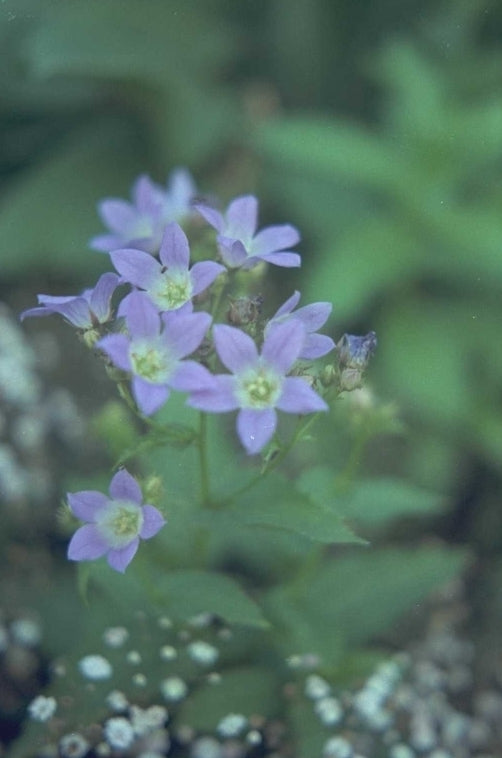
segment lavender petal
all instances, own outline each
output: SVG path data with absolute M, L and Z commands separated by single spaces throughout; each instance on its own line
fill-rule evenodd
M 134 477 L 125 469 L 120 469 L 113 477 L 110 483 L 109 492 L 112 498 L 116 500 L 122 500 L 131 501 L 141 506 L 142 500 L 142 493 L 138 483 Z
M 234 391 L 235 387 L 235 377 L 225 374 L 213 376 L 214 383 L 210 389 L 206 389 L 192 393 L 187 400 L 187 405 L 207 412 L 218 413 L 228 412 L 236 409 L 240 407 L 239 401 L 236 399 Z
M 298 357 L 303 347 L 305 339 L 305 329 L 302 323 L 293 318 L 281 324 L 278 324 L 268 332 L 263 345 L 262 352 L 262 357 L 270 365 L 283 375 L 289 370 Z
M 91 238 L 88 243 L 91 249 L 101 252 L 108 253 L 113 250 L 120 248 L 123 244 L 123 239 L 117 235 L 111 234 L 105 234 L 103 235 L 98 235 Z
M 160 260 L 168 268 L 183 270 L 188 270 L 190 254 L 188 239 L 179 224 L 173 222 L 167 225 L 164 231 L 159 253 Z
M 98 206 L 98 212 L 105 225 L 121 237 L 125 229 L 136 223 L 137 215 L 137 211 L 129 202 L 116 198 L 109 198 L 100 202 Z
M 139 537 L 135 537 L 129 544 L 122 548 L 118 549 L 113 549 L 108 552 L 107 560 L 110 567 L 123 574 L 135 555 L 139 546 Z
M 214 228 L 221 233 L 224 227 L 224 221 L 223 217 L 221 213 L 215 209 L 205 204 L 201 203 L 194 204 L 194 209 Z
M 161 264 L 151 255 L 141 250 L 127 248 L 113 251 L 110 254 L 111 259 L 117 271 L 123 276 L 124 280 L 134 285 L 143 289 L 148 289 L 153 285 L 160 275 L 161 271 Z
M 242 265 L 247 260 L 248 255 L 245 247 L 241 241 L 219 235 L 217 239 L 219 247 L 220 254 L 224 262 L 229 266 L 234 268 Z
M 299 356 L 300 359 L 307 360 L 314 360 L 323 356 L 330 352 L 335 346 L 334 341 L 326 335 L 314 334 L 308 334 L 303 347 Z
M 330 316 L 332 309 L 332 304 L 328 302 L 317 302 L 300 308 L 293 314 L 295 318 L 297 318 L 301 320 L 305 327 L 307 332 L 314 332 L 323 326 Z
M 156 535 L 161 528 L 165 525 L 166 521 L 158 509 L 148 504 L 142 507 L 143 517 L 143 525 L 139 535 L 143 539 L 148 539 Z
M 178 311 L 162 313 L 162 320 L 165 326 L 165 331 L 163 335 L 163 339 L 168 346 L 170 354 L 177 359 L 181 359 L 195 351 L 201 343 L 211 323 L 211 316 L 205 312 L 180 314 Z
M 134 291 L 129 294 L 127 301 L 126 318 L 127 326 L 133 340 L 147 338 L 156 337 L 160 332 L 161 325 L 160 316 L 158 310 L 145 293 L 137 291 Z
M 237 429 L 239 437 L 248 454 L 254 454 L 259 452 L 269 441 L 272 437 L 275 431 L 277 423 L 276 411 L 272 408 L 262 410 L 248 409 L 242 409 L 239 413 L 237 419 Z
M 283 304 L 275 313 L 271 320 L 272 321 L 281 317 L 282 316 L 290 314 L 294 309 L 297 305 L 299 301 L 301 296 L 299 291 L 295 291 L 293 295 L 287 300 Z
M 129 355 L 129 350 L 130 342 L 127 336 L 123 334 L 112 334 L 104 337 L 96 343 L 96 347 L 105 352 L 115 366 L 124 371 L 131 371 L 132 367 Z
M 138 376 L 134 376 L 132 382 L 132 389 L 135 400 L 142 413 L 147 416 L 151 415 L 161 408 L 167 400 L 170 393 L 169 388 L 165 385 L 157 385 L 150 383 Z
M 209 287 L 219 274 L 225 271 L 225 267 L 218 263 L 210 261 L 203 261 L 195 264 L 191 269 L 190 274 L 193 290 L 193 295 L 197 295 L 204 291 L 208 287 Z
M 194 361 L 181 361 L 178 365 L 169 380 L 169 385 L 177 391 L 184 392 L 197 392 L 212 388 L 215 384 L 213 376 L 204 366 Z
M 120 281 L 119 277 L 115 274 L 110 272 L 102 275 L 99 279 L 94 289 L 92 290 L 89 301 L 90 308 L 97 318 L 100 323 L 106 321 L 110 314 L 110 304 L 111 298 Z
M 229 237 L 243 241 L 245 243 L 250 242 L 256 230 L 258 211 L 258 202 L 257 198 L 251 195 L 239 197 L 232 201 L 228 207 L 226 214 L 226 218 L 225 235 Z
M 220 359 L 227 369 L 234 373 L 238 373 L 249 366 L 255 364 L 258 359 L 258 354 L 256 346 L 252 338 L 237 328 L 225 325 L 219 324 L 214 327 L 213 332 L 215 346 Z
M 267 227 L 260 231 L 253 240 L 252 249 L 252 253 L 261 257 L 264 255 L 278 251 L 286 250 L 296 245 L 300 240 L 300 236 L 298 231 L 295 227 L 287 224 Z
M 109 498 L 101 492 L 88 490 L 75 493 L 67 493 L 67 500 L 70 508 L 73 514 L 82 521 L 93 522 L 98 512 L 107 506 L 109 502 Z
M 288 413 L 303 414 L 328 410 L 328 406 L 322 398 L 308 385 L 306 381 L 299 377 L 288 377 L 284 379 L 282 387 L 282 393 L 276 405 L 278 409 Z
M 104 555 L 110 547 L 100 534 L 94 524 L 88 524 L 79 528 L 73 536 L 69 544 L 67 555 L 69 560 L 79 561 L 84 560 L 94 560 Z
M 256 256 L 261 260 L 283 267 L 301 267 L 301 258 L 299 254 L 287 251 L 283 252 L 278 252 Z

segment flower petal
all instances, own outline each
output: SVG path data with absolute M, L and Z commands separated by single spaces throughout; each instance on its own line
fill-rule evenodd
M 161 325 L 159 311 L 151 301 L 148 296 L 141 292 L 137 291 L 133 291 L 127 297 L 126 320 L 128 329 L 131 335 L 134 340 L 139 339 L 155 337 L 159 336 Z
M 211 261 L 204 261 L 195 264 L 191 269 L 190 273 L 193 289 L 193 295 L 196 295 L 202 292 L 208 287 L 209 287 L 219 274 L 226 270 L 224 266 L 218 263 Z
M 327 354 L 335 347 L 334 341 L 326 335 L 314 334 L 308 334 L 303 347 L 299 356 L 300 359 L 307 360 L 314 360 Z
M 118 471 L 113 477 L 110 483 L 109 490 L 111 497 L 116 500 L 125 500 L 134 502 L 141 505 L 143 499 L 141 489 L 135 478 L 124 468 Z
M 302 323 L 293 318 L 285 322 L 276 326 L 270 330 L 265 339 L 262 350 L 262 358 L 283 375 L 289 370 L 299 355 L 304 344 L 306 332 Z
M 301 267 L 301 258 L 299 254 L 287 251 L 288 252 L 278 252 L 256 256 L 252 256 L 269 263 L 283 267 Z
M 113 250 L 120 248 L 123 244 L 123 239 L 117 235 L 109 234 L 98 235 L 91 238 L 88 243 L 91 249 L 101 252 L 108 253 Z
M 79 491 L 81 492 L 67 494 L 67 500 L 70 508 L 73 514 L 82 521 L 93 522 L 98 511 L 102 510 L 109 503 L 109 497 L 98 491 Z
M 208 412 L 218 413 L 231 411 L 241 407 L 235 396 L 234 390 L 235 386 L 235 377 L 225 374 L 213 376 L 214 383 L 213 387 L 192 393 L 187 400 L 187 405 Z
M 79 561 L 84 560 L 93 560 L 102 556 L 108 551 L 109 547 L 98 531 L 94 524 L 88 524 L 79 528 L 73 536 L 69 544 L 67 555 L 69 560 Z
M 211 389 L 215 384 L 213 375 L 202 365 L 194 361 L 180 361 L 169 381 L 169 385 L 174 389 L 181 392 L 197 392 Z
M 134 397 L 138 407 L 144 415 L 151 415 L 161 408 L 167 400 L 170 393 L 169 388 L 165 385 L 156 385 L 146 381 L 138 376 L 134 376 L 132 382 L 132 388 Z
M 148 539 L 154 536 L 165 525 L 166 521 L 165 519 L 158 509 L 148 504 L 142 507 L 143 519 L 143 525 L 139 536 L 143 539 Z
M 214 341 L 216 349 L 221 360 L 225 367 L 234 373 L 237 373 L 258 361 L 258 354 L 256 346 L 251 337 L 237 328 L 222 324 L 218 324 L 213 328 Z
M 245 245 L 250 244 L 256 229 L 258 210 L 258 201 L 256 197 L 251 195 L 247 195 L 236 198 L 232 201 L 228 207 L 226 214 L 226 222 L 224 234 L 228 237 L 241 240 Z
M 137 551 L 139 544 L 139 537 L 136 537 L 126 546 L 122 548 L 110 550 L 107 557 L 108 564 L 114 569 L 121 573 L 123 573 L 133 558 Z
M 188 270 L 190 254 L 188 239 L 179 224 L 172 222 L 165 227 L 159 254 L 160 259 L 166 267 L 183 270 Z
M 100 323 L 106 321 L 110 315 L 110 304 L 111 298 L 115 290 L 119 283 L 119 277 L 111 271 L 102 275 L 99 279 L 90 296 L 89 303 L 91 311 L 96 316 Z
M 240 440 L 248 453 L 253 454 L 258 453 L 269 441 L 275 432 L 277 421 L 277 417 L 274 408 L 268 408 L 263 410 L 247 409 L 242 409 L 239 413 L 237 419 L 237 429 Z
M 167 312 L 162 315 L 162 320 L 165 326 L 165 330 L 163 338 L 168 346 L 170 354 L 175 358 L 180 359 L 194 352 L 200 345 L 211 323 L 211 316 L 205 312 L 181 314 L 176 312 Z
M 296 245 L 300 240 L 300 235 L 297 229 L 290 225 L 286 224 L 267 227 L 260 231 L 253 240 L 252 247 L 252 254 L 261 256 L 278 251 L 286 250 Z
M 223 236 L 219 235 L 217 239 L 220 255 L 228 267 L 238 267 L 247 261 L 248 255 L 245 247 L 240 240 L 236 240 Z
M 118 235 L 122 236 L 122 234 L 127 228 L 136 223 L 137 215 L 137 211 L 131 203 L 117 198 L 109 198 L 100 202 L 98 206 L 98 211 L 101 218 L 107 227 Z
M 110 254 L 111 259 L 117 271 L 123 276 L 124 280 L 134 285 L 143 289 L 149 289 L 155 282 L 161 274 L 161 265 L 152 255 L 140 250 L 127 248 L 113 251 Z
M 127 336 L 123 334 L 112 334 L 104 337 L 96 343 L 96 347 L 106 353 L 114 365 L 124 371 L 131 371 L 132 368 L 129 356 L 129 350 L 130 342 Z
M 304 325 L 307 332 L 314 332 L 323 326 L 330 316 L 332 309 L 332 304 L 328 302 L 318 302 L 299 308 L 293 315 L 294 317 L 300 319 Z
M 220 212 L 206 204 L 202 203 L 194 203 L 194 209 L 214 228 L 221 233 L 224 227 L 224 221 L 223 216 Z
M 286 377 L 282 386 L 282 393 L 276 405 L 278 409 L 288 413 L 303 414 L 328 410 L 328 406 L 324 400 L 310 387 L 306 381 L 299 377 Z
M 293 295 L 287 300 L 283 304 L 275 313 L 271 320 L 272 321 L 281 317 L 282 316 L 290 314 L 294 309 L 297 305 L 299 301 L 301 296 L 299 291 L 295 291 Z

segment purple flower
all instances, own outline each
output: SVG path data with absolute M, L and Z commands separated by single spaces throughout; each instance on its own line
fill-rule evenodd
M 107 554 L 107 561 L 112 568 L 123 573 L 137 551 L 140 539 L 148 539 L 154 536 L 166 522 L 158 509 L 151 505 L 142 505 L 142 495 L 138 482 L 124 469 L 120 469 L 111 480 L 108 497 L 100 492 L 90 490 L 67 494 L 68 502 L 71 510 L 76 517 L 88 523 L 77 530 L 70 542 L 68 549 L 68 559 L 76 561 L 94 560 Z
M 189 270 L 190 251 L 187 237 L 179 225 L 171 222 L 165 229 L 159 253 L 160 261 L 143 251 L 131 249 L 117 250 L 111 253 L 112 262 L 124 280 L 145 291 L 150 299 L 160 311 L 173 311 L 185 305 L 194 296 L 205 290 L 224 269 L 222 265 L 212 261 L 198 262 Z
M 114 273 L 105 273 L 99 279 L 94 289 L 85 290 L 80 296 L 54 296 L 38 294 L 37 298 L 39 306 L 24 311 L 21 315 L 21 319 L 33 316 L 46 316 L 56 313 L 61 314 L 65 319 L 78 328 L 88 330 L 107 322 L 111 319 L 111 298 L 120 281 L 119 277 Z
M 155 412 L 167 401 L 171 389 L 183 392 L 190 392 L 213 383 L 211 375 L 199 362 L 181 360 L 199 347 L 212 320 L 208 313 L 171 312 L 160 315 L 156 308 L 143 293 L 135 291 L 129 295 L 125 318 L 129 334 L 117 334 L 107 335 L 97 342 L 96 346 L 104 351 L 117 367 L 132 374 L 132 392 L 139 408 L 146 416 Z
M 237 431 L 243 445 L 249 454 L 258 453 L 271 438 L 276 428 L 276 408 L 289 413 L 302 414 L 327 410 L 326 402 L 301 378 L 286 376 L 302 350 L 305 340 L 305 328 L 299 320 L 293 319 L 277 326 L 266 336 L 260 356 L 253 339 L 239 329 L 225 325 L 216 325 L 213 330 L 215 347 L 222 362 L 232 373 L 213 377 L 214 385 L 191 393 L 187 404 L 205 411 L 217 413 L 240 409 L 237 419 Z
M 297 319 L 304 325 L 306 334 L 304 344 L 298 358 L 305 360 L 312 360 L 324 356 L 335 347 L 334 341 L 328 336 L 314 333 L 325 324 L 332 310 L 332 305 L 327 302 L 320 302 L 305 306 L 294 311 L 300 299 L 300 293 L 296 290 L 293 295 L 280 307 L 266 326 L 265 336 L 279 325 L 293 319 Z
M 195 185 L 189 173 L 183 169 L 177 169 L 170 174 L 166 190 L 145 175 L 140 176 L 135 182 L 132 189 L 132 202 L 116 198 L 107 198 L 98 205 L 99 214 L 111 233 L 94 237 L 90 242 L 92 248 L 106 253 L 127 246 L 136 248 L 152 253 L 156 253 L 160 245 L 164 228 L 169 223 L 174 221 L 181 222 L 192 212 L 191 202 L 196 192 Z
M 223 261 L 230 267 L 251 268 L 262 261 L 285 267 L 298 267 L 301 263 L 300 255 L 287 249 L 299 242 L 300 236 L 296 228 L 290 225 L 268 226 L 256 234 L 258 206 L 258 201 L 253 195 L 239 197 L 233 200 L 228 207 L 225 216 L 205 204 L 196 204 L 195 208 L 218 233 L 217 240 Z

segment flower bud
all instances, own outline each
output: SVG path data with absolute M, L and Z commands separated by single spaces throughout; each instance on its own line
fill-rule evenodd
M 229 323 L 235 326 L 245 326 L 251 323 L 255 323 L 258 319 L 261 313 L 263 302 L 263 298 L 260 294 L 252 298 L 242 297 L 231 300 L 227 312 L 227 319 Z

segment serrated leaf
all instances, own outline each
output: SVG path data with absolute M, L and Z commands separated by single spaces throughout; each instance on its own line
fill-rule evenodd
M 295 532 L 312 540 L 326 544 L 337 543 L 364 544 L 364 540 L 356 535 L 344 522 L 341 516 L 331 508 L 327 508 L 311 499 L 296 488 L 294 484 L 281 475 L 275 473 L 265 477 L 262 482 L 240 498 L 237 507 L 233 509 L 237 519 L 248 525 L 254 525 Z
M 444 501 L 440 495 L 415 486 L 403 480 L 392 478 L 377 478 L 355 482 L 348 493 L 337 493 L 337 480 L 333 471 L 327 467 L 316 467 L 303 473 L 298 482 L 298 487 L 312 498 L 315 502 L 342 513 L 349 519 L 370 526 L 384 525 L 391 520 L 399 517 L 426 514 L 437 511 Z
M 265 628 L 269 625 L 258 606 L 241 588 L 236 581 L 221 573 L 195 570 L 172 571 L 157 579 L 155 590 L 157 603 L 167 613 L 178 619 L 186 619 L 202 613 L 214 614 L 231 623 L 260 628 Z

